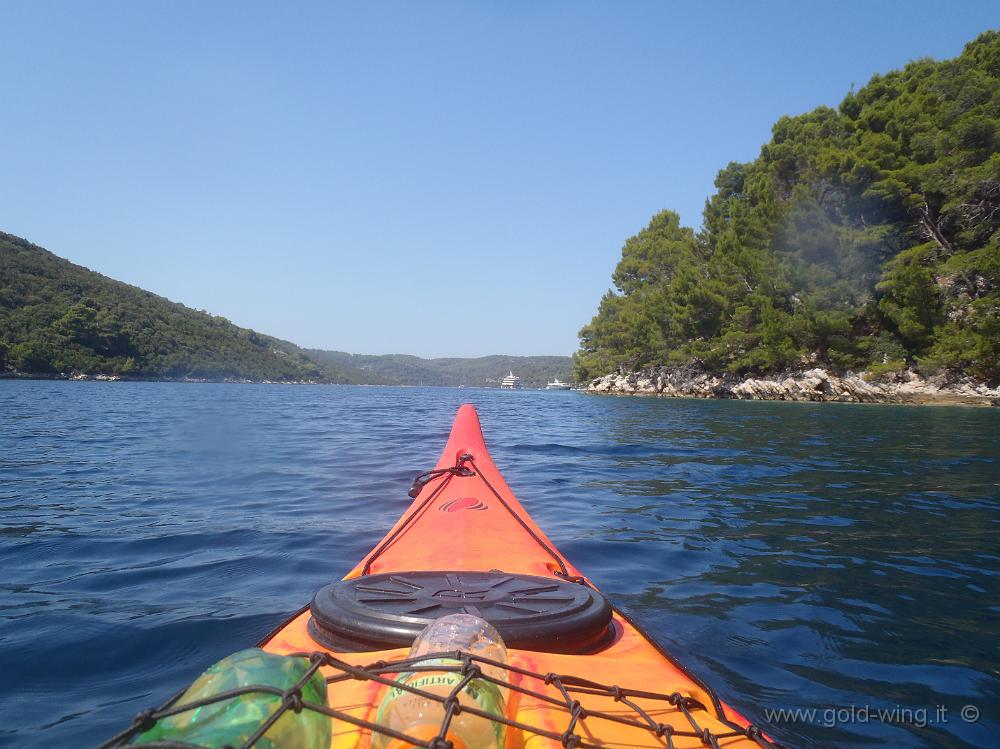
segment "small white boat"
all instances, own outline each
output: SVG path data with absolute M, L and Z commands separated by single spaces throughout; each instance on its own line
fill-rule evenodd
M 547 390 L 571 390 L 573 386 L 569 383 L 561 382 L 557 377 L 553 381 L 548 383 L 545 388 Z

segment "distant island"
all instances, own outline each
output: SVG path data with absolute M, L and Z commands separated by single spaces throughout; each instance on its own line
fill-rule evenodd
M 563 356 L 491 356 L 476 358 L 425 359 L 402 355 L 369 356 L 317 350 L 305 350 L 289 342 L 235 325 L 226 319 L 193 309 L 71 263 L 24 239 L 0 231 L 0 377 L 95 378 L 202 381 L 281 382 L 392 385 L 454 385 L 496 387 L 510 368 L 518 371 L 527 387 L 542 387 L 554 377 L 568 378 L 572 371 L 571 358 Z
M 821 107 L 800 116 L 780 118 L 755 162 L 731 163 L 719 172 L 698 233 L 681 225 L 676 213 L 664 211 L 625 243 L 609 289 L 592 321 L 580 331 L 581 347 L 574 357 L 575 376 L 600 392 L 819 400 L 905 400 L 907 388 L 995 396 L 1000 382 L 1000 32 L 988 31 L 967 45 L 961 56 L 948 61 L 918 60 L 849 92 L 837 109 Z

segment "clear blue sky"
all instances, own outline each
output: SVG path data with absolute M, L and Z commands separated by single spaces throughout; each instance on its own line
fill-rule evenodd
M 696 227 L 717 170 L 731 160 L 753 160 L 776 118 L 838 103 L 851 86 L 919 57 L 952 58 L 981 31 L 1000 25 L 997 2 L 521 2 L 57 2 L 0 0 L 0 230 L 21 235 L 83 266 L 301 345 L 366 353 L 411 353 L 419 355 L 569 354 L 607 287 L 622 244 L 662 208 L 677 209 L 685 223 Z

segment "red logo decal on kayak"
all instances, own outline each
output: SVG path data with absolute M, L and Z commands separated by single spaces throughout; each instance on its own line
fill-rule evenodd
M 455 512 L 463 510 L 486 510 L 488 506 L 476 498 L 472 497 L 462 497 L 456 499 L 450 500 L 439 506 L 439 510 L 445 512 Z

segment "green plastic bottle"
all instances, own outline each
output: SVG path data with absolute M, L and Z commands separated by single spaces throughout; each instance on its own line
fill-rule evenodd
M 152 728 L 137 736 L 131 744 L 142 744 L 160 741 L 177 741 L 203 747 L 239 746 L 246 742 L 279 707 L 282 701 L 280 696 L 262 692 L 254 692 L 213 703 L 158 720 Z M 285 691 L 295 686 L 304 676 L 311 664 L 306 658 L 276 655 L 254 648 L 240 651 L 223 659 L 210 667 L 188 688 L 175 704 L 179 706 L 213 696 L 230 690 L 253 685 L 265 685 Z M 289 708 L 253 746 L 259 749 L 326 749 L 331 742 L 331 717 L 306 708 L 297 713 Z M 302 700 L 327 706 L 325 678 L 317 671 L 302 688 Z
M 452 671 L 427 670 L 399 674 L 397 680 L 409 686 L 435 695 L 438 699 L 431 699 L 394 686 L 388 689 L 377 712 L 376 723 L 420 740 L 429 740 L 438 735 L 445 715 L 443 701 L 463 679 L 462 674 Z M 432 621 L 417 637 L 409 653 L 411 658 L 453 651 L 462 651 L 503 663 L 507 662 L 506 646 L 497 630 L 485 620 L 469 614 L 451 614 Z M 505 744 L 505 727 L 503 723 L 462 711 L 452 719 L 447 736 L 455 749 L 501 749 Z M 508 690 L 485 679 L 473 679 L 457 696 L 460 704 L 498 716 L 504 716 Z M 372 749 L 413 749 L 413 744 L 376 731 L 372 736 Z M 426 667 L 441 666 L 450 667 L 461 666 L 461 661 L 445 658 L 431 658 L 420 663 Z M 506 669 L 484 664 L 480 667 L 488 675 L 501 680 L 506 677 Z

